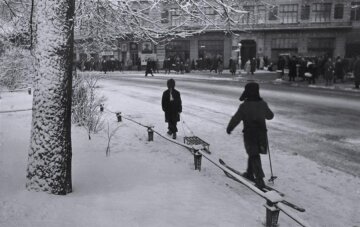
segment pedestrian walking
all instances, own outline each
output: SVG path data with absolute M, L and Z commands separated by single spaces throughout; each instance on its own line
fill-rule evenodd
M 307 63 L 306 61 L 306 66 L 304 76 L 310 85 L 311 84 L 315 84 L 315 80 L 317 76 L 317 70 L 316 65 L 311 58 L 308 58 Z M 300 66 L 300 70 L 302 67 L 303 66 Z
M 108 64 L 106 59 L 104 58 L 102 62 L 102 69 L 104 73 L 105 75 L 108 69 Z
M 218 60 L 218 74 L 221 75 L 223 71 L 223 66 L 224 68 L 223 64 L 223 61 L 221 57 L 219 57 Z
M 271 120 L 274 116 L 273 112 L 270 109 L 265 101 L 260 97 L 259 90 L 259 83 L 252 82 L 245 85 L 245 89 L 240 98 L 241 103 L 237 111 L 230 121 L 227 127 L 226 131 L 229 135 L 237 125 L 243 120 L 243 136 L 246 153 L 248 154 L 248 164 L 247 169 L 243 176 L 248 179 L 254 181 L 256 186 L 260 188 L 266 187 L 263 179 L 265 176 L 262 167 L 260 154 L 266 154 L 268 149 L 267 130 L 265 120 Z
M 154 76 L 153 73 L 152 68 L 153 70 L 153 65 L 151 60 L 149 58 L 147 61 L 145 73 L 145 76 L 146 78 L 149 73 L 153 76 Z
M 229 67 L 230 73 L 234 76 L 236 72 L 236 61 L 234 59 L 230 58 L 229 63 Z
M 165 115 L 165 120 L 168 124 L 168 130 L 167 134 L 172 136 L 173 139 L 176 139 L 176 134 L 178 130 L 177 127 L 177 122 L 180 121 L 180 114 L 182 111 L 182 104 L 180 92 L 175 89 L 175 81 L 174 79 L 170 79 L 167 81 L 167 85 L 168 89 L 167 90 L 163 92 L 162 99 L 162 110 L 164 111 Z
M 334 83 L 336 83 L 336 80 L 339 79 L 342 83 L 344 82 L 345 70 L 343 61 L 340 57 L 339 55 L 336 59 L 334 73 L 335 74 L 334 77 Z
M 246 61 L 244 68 L 248 76 L 250 74 L 251 70 L 251 63 L 250 59 Z
M 171 66 L 171 59 L 169 58 L 167 59 L 165 59 L 163 63 L 163 67 L 165 71 L 165 74 L 170 74 Z
M 257 60 L 254 58 L 252 58 L 250 62 L 250 70 L 252 75 L 254 75 L 255 70 L 256 72 L 257 64 Z
M 291 60 L 289 62 L 289 71 L 288 75 L 289 77 L 289 81 L 295 81 L 295 79 L 297 75 L 297 61 L 296 56 L 293 56 Z
M 334 74 L 334 66 L 331 58 L 328 58 L 328 60 L 325 64 L 324 67 L 324 71 L 325 85 L 327 86 L 332 85 L 333 78 Z
M 279 56 L 278 59 L 277 65 L 277 69 L 280 73 L 282 79 L 284 75 L 285 63 L 286 65 L 285 59 L 281 56 Z
M 354 81 L 356 90 L 357 89 L 359 89 L 360 81 L 360 54 L 355 61 L 353 65 Z

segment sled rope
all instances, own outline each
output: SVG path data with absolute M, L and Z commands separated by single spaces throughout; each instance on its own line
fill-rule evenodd
M 186 125 L 185 126 L 190 133 L 192 135 L 196 135 L 194 133 L 190 128 L 185 122 L 185 120 L 184 120 L 182 115 L 181 114 L 182 124 L 182 125 Z

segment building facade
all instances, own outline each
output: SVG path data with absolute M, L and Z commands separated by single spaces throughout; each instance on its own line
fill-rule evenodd
M 90 54 L 96 54 L 101 58 L 105 57 L 117 59 L 130 68 L 141 63 L 145 65 L 146 59 L 150 58 L 158 60 L 161 66 L 164 59 L 172 58 L 190 62 L 200 59 L 222 58 L 226 68 L 230 59 L 241 59 L 243 63 L 248 59 L 255 57 L 266 57 L 275 62 L 279 55 L 314 56 L 325 55 L 333 57 L 337 56 L 350 58 L 360 54 L 360 0 L 269 0 L 267 1 L 247 1 L 243 8 L 248 13 L 239 15 L 237 27 L 224 29 L 212 29 L 211 26 L 200 34 L 185 38 L 175 39 L 163 45 L 154 45 L 150 42 L 135 42 L 131 40 L 117 39 L 117 49 L 103 51 Z M 164 5 L 158 16 L 162 19 L 162 23 L 170 27 L 180 25 L 184 19 L 180 14 L 178 9 L 170 5 Z M 219 12 L 210 8 L 204 10 L 205 14 L 216 21 L 219 16 Z M 77 59 L 80 59 L 83 52 L 77 50 Z M 194 27 L 198 26 L 194 21 Z

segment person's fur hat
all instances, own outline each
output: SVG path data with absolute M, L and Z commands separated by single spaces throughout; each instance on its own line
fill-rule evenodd
M 175 80 L 173 79 L 169 79 L 167 82 L 167 86 L 170 90 L 170 88 L 174 89 L 175 85 Z
M 251 82 L 245 85 L 245 89 L 240 98 L 240 101 L 249 100 L 261 100 L 261 98 L 259 92 L 259 84 L 254 82 Z

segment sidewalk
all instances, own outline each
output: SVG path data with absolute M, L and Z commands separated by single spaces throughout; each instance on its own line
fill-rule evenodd
M 330 86 L 325 86 L 325 81 L 322 79 L 318 79 L 315 84 L 309 84 L 308 81 L 303 81 L 297 77 L 295 82 L 288 81 L 288 77 L 284 76 L 282 80 L 276 72 L 272 72 L 265 70 L 258 70 L 252 75 L 242 71 L 240 75 L 238 70 L 235 76 L 230 74 L 229 70 L 225 70 L 222 74 L 215 73 L 208 70 L 199 71 L 195 70 L 188 73 L 181 74 L 173 71 L 169 74 L 165 74 L 163 70 L 160 70 L 159 73 L 154 73 L 154 77 L 162 77 L 181 78 L 214 80 L 227 81 L 238 81 L 246 83 L 246 82 L 253 81 L 260 83 L 267 83 L 277 85 L 289 86 L 294 87 L 301 87 L 313 89 L 338 90 L 353 92 L 359 92 L 360 94 L 360 89 L 355 89 L 353 80 L 348 79 L 343 83 L 339 82 L 334 84 Z M 143 71 L 117 71 L 113 72 L 109 72 L 103 75 L 107 75 L 132 76 L 144 76 L 145 72 Z M 102 73 L 101 71 L 96 73 Z
M 252 75 L 242 71 L 240 75 L 238 71 L 235 76 L 231 75 L 228 71 L 220 75 L 213 72 L 211 73 L 207 70 L 205 71 L 193 71 L 188 75 L 193 77 L 194 75 L 199 76 L 210 78 L 218 80 L 235 80 L 239 81 L 244 82 L 254 81 L 260 83 L 268 83 L 278 85 L 282 85 L 294 87 L 302 87 L 316 89 L 336 90 L 340 90 L 352 92 L 359 92 L 360 94 L 360 89 L 354 89 L 354 83 L 353 79 L 348 79 L 343 82 L 338 81 L 338 82 L 330 86 L 326 86 L 325 82 L 322 78 L 317 80 L 315 84 L 309 84 L 308 81 L 304 81 L 300 78 L 296 78 L 296 81 L 291 82 L 288 80 L 288 76 L 284 76 L 281 80 L 276 72 L 272 72 L 265 70 L 258 70 Z M 187 75 L 185 74 L 174 74 L 177 75 Z

